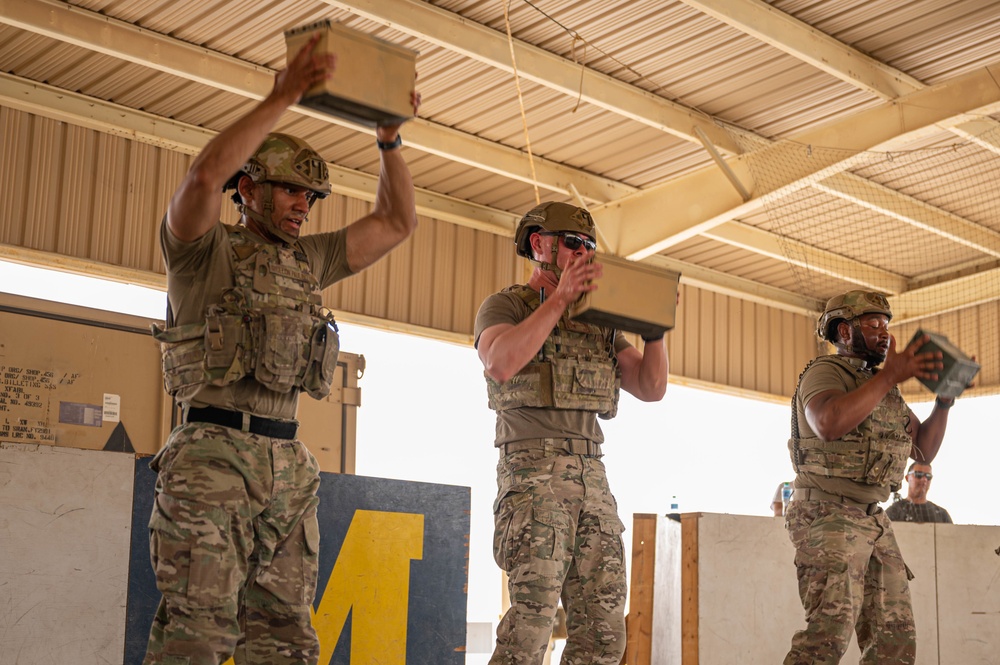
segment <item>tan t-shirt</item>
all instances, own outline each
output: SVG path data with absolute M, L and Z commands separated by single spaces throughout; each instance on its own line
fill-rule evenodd
M 797 409 L 799 433 L 800 438 L 813 438 L 817 436 L 810 427 L 805 415 L 805 406 L 815 397 L 822 392 L 833 390 L 844 393 L 854 389 L 855 381 L 847 369 L 833 363 L 824 362 L 812 365 L 803 375 L 798 388 Z M 794 488 L 813 488 L 864 503 L 881 502 L 887 500 L 891 492 L 889 485 L 874 485 L 843 478 L 832 478 L 810 473 L 798 473 L 794 482 Z M 844 358 L 850 362 L 855 360 Z
M 503 444 L 530 438 L 580 438 L 603 444 L 604 436 L 594 412 L 578 410 L 523 407 L 497 412 L 495 445 L 499 447 Z M 474 332 L 476 346 L 483 331 L 495 325 L 502 324 L 516 325 L 528 317 L 532 311 L 521 297 L 514 293 L 500 292 L 488 297 L 481 306 L 476 317 Z M 614 345 L 616 354 L 631 345 L 620 332 L 616 332 Z M 603 329 L 607 335 L 611 329 Z
M 221 223 L 216 224 L 207 234 L 189 244 L 181 241 L 170 232 L 164 215 L 160 232 L 161 248 L 167 271 L 168 298 L 173 315 L 173 326 L 203 321 L 209 305 L 219 302 L 223 290 L 234 286 L 234 267 L 229 235 Z M 296 417 L 299 390 L 294 389 L 285 395 L 266 389 L 250 376 L 228 386 L 203 386 L 190 400 L 189 405 L 197 407 L 213 406 L 250 413 L 266 417 L 290 420 Z M 352 274 L 347 264 L 345 228 L 332 232 L 303 236 L 294 245 L 304 253 L 311 270 L 323 288 Z

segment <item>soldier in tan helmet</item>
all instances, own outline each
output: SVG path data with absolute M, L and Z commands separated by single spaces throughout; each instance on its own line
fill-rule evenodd
M 906 569 L 890 521 L 878 504 L 900 487 L 908 457 L 930 464 L 941 445 L 953 399 L 938 399 L 931 415 L 921 423 L 904 402 L 897 385 L 912 377 L 934 379 L 942 366 L 940 353 L 916 353 L 929 338 L 917 339 L 899 353 L 889 327 L 892 314 L 885 296 L 874 292 L 853 291 L 830 299 L 818 322 L 817 335 L 835 345 L 838 353 L 814 359 L 803 371 L 792 404 L 792 431 L 789 447 L 795 475 L 793 496 L 786 512 L 786 527 L 794 547 L 800 597 L 806 612 L 806 628 L 795 633 L 785 664 L 839 663 L 855 630 L 865 664 L 909 664 L 915 661 L 915 630 Z
M 183 420 L 150 465 L 159 473 L 150 525 L 151 557 L 162 598 L 151 629 L 145 665 L 217 665 L 234 656 L 236 664 L 316 664 L 320 647 L 309 616 L 317 581 L 319 534 L 317 515 L 319 468 L 315 459 L 296 436 L 299 393 L 319 398 L 329 394 L 339 348 L 336 324 L 321 300 L 321 289 L 368 267 L 409 236 L 416 226 L 413 185 L 399 147 L 399 126 L 379 126 L 375 132 L 382 166 L 372 212 L 337 231 L 299 237 L 314 203 L 332 193 L 325 161 L 300 138 L 270 132 L 281 116 L 312 84 L 334 75 L 334 57 L 313 54 L 318 34 L 277 74 L 271 94 L 206 145 L 172 197 L 159 234 L 169 283 L 167 328 L 153 331 L 162 348 L 165 387 L 183 409 Z M 218 221 L 225 190 L 231 190 L 241 215 L 238 225 L 226 226 Z M 420 98 L 414 93 L 414 113 Z
M 663 337 L 646 340 L 641 353 L 617 331 L 569 320 L 566 308 L 584 293 L 600 288 L 601 265 L 593 262 L 595 225 L 587 210 L 554 201 L 534 207 L 520 221 L 515 240 L 517 253 L 536 264 L 527 284 L 512 286 L 485 299 L 475 322 L 475 343 L 485 370 L 490 408 L 497 412 L 495 446 L 499 449 L 498 494 L 495 504 L 495 561 L 508 574 L 511 606 L 500 623 L 491 665 L 542 664 L 560 598 L 566 611 L 568 635 L 562 662 L 618 665 L 625 650 L 624 602 L 627 588 L 622 538 L 623 529 L 602 463 L 604 437 L 597 420 L 615 416 L 620 387 L 644 401 L 659 401 L 666 392 L 668 365 Z

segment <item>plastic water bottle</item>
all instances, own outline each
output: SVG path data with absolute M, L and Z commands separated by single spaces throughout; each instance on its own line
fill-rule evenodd
M 673 495 L 671 498 L 670 507 L 669 513 L 674 514 L 679 514 L 679 504 L 677 496 Z
M 788 482 L 784 482 L 782 485 L 782 495 L 783 515 L 787 510 L 788 504 L 791 499 L 793 491 L 792 483 Z

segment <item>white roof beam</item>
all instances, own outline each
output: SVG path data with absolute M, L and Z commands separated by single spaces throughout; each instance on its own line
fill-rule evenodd
M 980 147 L 1000 157 L 1000 123 L 990 118 L 984 118 L 964 122 L 951 128 L 951 131 L 976 144 Z
M 926 87 L 920 81 L 849 46 L 760 0 L 681 0 L 686 4 L 747 34 L 834 76 L 885 100 L 893 99 Z
M 913 226 L 938 235 L 949 240 L 973 248 L 981 253 L 1000 258 L 1000 233 L 876 183 L 849 173 L 843 173 L 816 183 L 814 188 Z
M 706 231 L 702 235 L 711 239 L 842 280 L 854 283 L 862 287 L 892 294 L 904 292 L 907 287 L 907 279 L 900 275 L 788 238 L 770 232 L 760 228 L 734 221 L 723 224 Z
M 777 9 L 761 0 L 681 0 L 687 4 L 735 28 L 823 71 L 849 84 L 886 100 L 893 100 L 927 87 L 923 82 L 852 47 Z M 975 141 L 977 135 L 988 129 L 996 130 L 1000 124 L 991 119 L 981 119 L 947 127 L 950 131 Z M 983 145 L 990 150 L 997 153 L 996 146 Z
M 755 281 L 661 255 L 655 254 L 644 259 L 641 263 L 681 273 L 682 283 L 718 293 L 808 316 L 815 316 L 822 308 L 824 303 L 818 300 Z
M 700 143 L 694 129 L 701 129 L 716 147 L 728 154 L 739 154 L 739 148 L 728 132 L 713 118 L 700 111 L 669 100 L 559 56 L 533 45 L 514 39 L 513 43 L 518 75 L 546 87 L 574 97 L 580 96 L 587 102 L 694 143 Z M 513 74 L 510 45 L 507 35 L 425 2 L 414 0 L 323 0 L 328 4 L 422 39 Z
M 19 28 L 255 100 L 263 99 L 272 89 L 274 74 L 272 70 L 206 49 L 65 3 L 48 0 L 3 0 L 0 4 L 0 22 Z M 407 123 L 405 131 L 408 146 L 461 163 L 567 195 L 572 195 L 572 186 L 587 200 L 598 203 L 616 199 L 637 191 L 633 186 L 534 156 L 535 176 L 538 180 L 533 180 L 527 153 L 522 151 L 442 126 L 420 118 L 416 118 Z M 296 105 L 291 111 L 372 135 L 373 129 Z
M 996 284 L 1000 278 L 1000 268 L 993 268 L 975 274 L 957 278 L 945 282 L 915 289 L 889 299 L 894 316 L 894 323 L 914 320 L 958 310 L 997 300 Z
M 980 68 L 924 89 L 797 135 L 753 153 L 727 158 L 727 164 L 742 182 L 753 182 L 748 160 L 768 160 L 782 165 L 781 173 L 769 190 L 757 188 L 746 202 L 730 187 L 725 175 L 714 166 L 701 169 L 672 181 L 593 209 L 598 216 L 615 253 L 635 259 L 650 255 L 718 225 L 760 210 L 766 196 L 780 197 L 848 169 L 863 158 L 862 151 L 896 149 L 937 131 L 940 126 L 952 125 L 1000 110 L 1000 64 Z M 833 149 L 811 151 L 813 145 Z

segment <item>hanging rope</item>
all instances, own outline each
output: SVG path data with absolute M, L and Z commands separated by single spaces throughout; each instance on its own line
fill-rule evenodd
M 509 16 L 509 4 L 510 0 L 500 0 L 503 4 L 506 29 L 510 51 L 515 84 L 517 93 L 529 162 L 532 184 L 534 189 L 536 205 L 541 203 L 539 191 L 531 147 L 528 127 L 522 93 L 517 70 L 515 52 Z
M 580 77 L 578 89 L 578 98 L 576 104 L 571 113 L 575 113 L 578 109 L 582 100 L 582 93 L 588 41 L 582 39 L 578 34 L 573 34 L 572 51 L 573 62 L 580 65 Z M 584 42 L 584 48 L 583 57 L 581 62 L 577 62 L 576 51 L 576 46 L 578 39 Z

